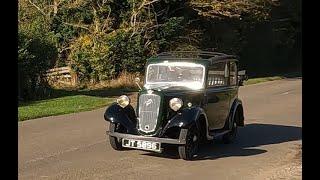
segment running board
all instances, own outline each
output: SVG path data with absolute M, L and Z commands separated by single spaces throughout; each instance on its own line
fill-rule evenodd
M 209 135 L 213 137 L 214 138 L 220 137 L 221 136 L 231 131 L 232 130 L 226 130 L 222 131 L 213 131 L 209 132 Z

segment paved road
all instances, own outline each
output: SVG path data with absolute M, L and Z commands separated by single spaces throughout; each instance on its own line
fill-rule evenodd
M 103 119 L 104 108 L 93 111 L 31 120 L 19 123 L 18 128 L 19 138 L 18 142 L 19 148 L 18 152 L 19 160 L 18 164 L 19 174 L 19 179 L 143 179 L 242 179 L 301 179 L 301 162 L 302 90 L 302 79 L 286 79 L 246 86 L 240 88 L 240 97 L 244 103 L 246 127 L 239 129 L 238 140 L 234 144 L 226 145 L 218 141 L 214 143 L 201 147 L 198 159 L 194 161 L 185 161 L 177 158 L 177 154 L 161 155 L 135 150 L 129 150 L 121 152 L 112 150 L 105 136 L 105 131 L 108 125 Z

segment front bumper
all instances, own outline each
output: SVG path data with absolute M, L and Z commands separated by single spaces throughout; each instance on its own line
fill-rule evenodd
M 186 139 L 187 131 L 189 130 L 185 129 L 181 129 L 179 137 L 179 139 L 164 138 L 154 137 L 147 136 L 143 136 L 128 134 L 121 133 L 115 132 L 107 131 L 107 135 L 109 135 L 113 137 L 128 139 L 137 140 L 150 141 L 154 142 L 158 142 L 168 144 L 176 144 L 181 145 L 186 144 Z

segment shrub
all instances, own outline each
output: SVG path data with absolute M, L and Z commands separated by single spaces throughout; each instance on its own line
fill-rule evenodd
M 121 72 L 125 70 L 129 72 L 138 72 L 142 70 L 144 63 L 146 59 L 145 52 L 143 45 L 143 40 L 140 35 L 136 35 L 130 38 L 130 33 L 121 30 L 121 31 L 109 33 L 110 34 L 91 35 L 91 34 L 82 36 L 76 40 L 72 46 L 70 55 L 69 56 L 69 61 L 70 59 L 72 69 L 78 74 L 81 81 L 86 81 L 90 80 L 97 81 L 106 80 L 117 77 Z
M 57 51 L 53 43 L 52 43 L 43 37 L 36 36 L 30 37 L 23 32 L 19 30 L 18 39 L 18 77 L 19 98 L 28 100 L 43 96 L 46 94 L 47 84 L 43 76 L 45 72 L 50 66 L 54 61 L 57 55 Z
M 169 19 L 156 29 L 154 34 L 147 39 L 144 36 L 149 32 L 141 31 L 133 33 L 132 30 L 122 29 L 108 33 L 103 32 L 94 34 L 92 33 L 80 36 L 71 46 L 71 52 L 69 56 L 69 60 L 71 64 L 72 69 L 79 75 L 80 81 L 89 81 L 87 80 L 96 81 L 107 80 L 118 77 L 121 72 L 125 71 L 130 73 L 143 71 L 144 66 L 146 59 L 155 53 L 177 47 L 174 45 L 175 37 L 178 36 L 183 31 L 183 18 L 178 18 L 174 17 Z M 151 42 L 150 46 L 146 45 L 148 41 Z

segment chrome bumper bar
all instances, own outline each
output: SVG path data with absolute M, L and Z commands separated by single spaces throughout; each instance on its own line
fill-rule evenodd
M 187 129 L 181 129 L 179 137 L 179 139 L 164 138 L 154 137 L 147 136 L 143 136 L 128 134 L 107 131 L 107 135 L 109 135 L 113 137 L 129 139 L 135 140 L 139 140 L 148 141 L 164 143 L 169 144 L 177 144 L 181 145 L 186 144 L 186 141 Z

